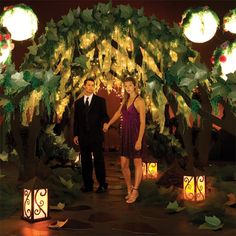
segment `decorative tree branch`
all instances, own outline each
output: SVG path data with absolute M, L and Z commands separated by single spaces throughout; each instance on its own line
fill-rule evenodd
M 203 117 L 205 119 L 209 119 L 213 123 L 230 133 L 236 136 L 236 130 L 234 127 L 233 129 L 235 122 L 236 124 L 236 119 L 233 115 L 232 117 L 232 112 L 230 112 L 230 109 L 227 113 L 229 114 L 227 119 L 220 119 L 213 115 L 211 113 L 200 108 L 199 113 L 199 115 Z M 175 84 L 174 84 L 171 86 L 173 90 L 180 94 L 183 98 L 188 106 L 191 107 L 191 100 L 188 95 Z

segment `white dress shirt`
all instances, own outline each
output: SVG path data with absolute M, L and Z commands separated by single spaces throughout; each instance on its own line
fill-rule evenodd
M 84 104 L 86 104 L 87 97 L 88 97 L 89 105 L 91 104 L 91 99 L 92 101 L 93 94 L 92 94 L 88 96 L 84 95 Z

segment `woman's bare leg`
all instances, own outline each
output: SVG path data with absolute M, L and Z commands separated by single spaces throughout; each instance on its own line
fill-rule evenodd
M 140 185 L 142 178 L 142 159 L 140 158 L 135 158 L 134 161 L 135 171 L 135 175 L 134 186 L 130 195 L 127 201 L 125 202 L 130 203 L 134 203 L 138 197 L 139 195 L 138 189 Z
M 121 156 L 121 168 L 125 181 L 127 188 L 127 192 L 130 193 L 132 188 L 131 173 L 129 165 L 130 164 L 130 160 L 127 158 L 123 156 Z

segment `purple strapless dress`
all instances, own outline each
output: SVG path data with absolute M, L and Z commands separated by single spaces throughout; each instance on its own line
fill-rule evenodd
M 138 138 L 140 125 L 140 119 L 139 114 L 135 107 L 133 102 L 127 109 L 126 105 L 123 106 L 121 111 L 122 115 L 121 126 L 121 156 L 125 156 L 125 157 L 133 159 L 134 158 L 141 158 L 142 154 L 143 145 L 143 141 L 141 150 L 137 151 L 135 149 L 135 144 Z M 135 101 L 137 97 L 133 100 Z

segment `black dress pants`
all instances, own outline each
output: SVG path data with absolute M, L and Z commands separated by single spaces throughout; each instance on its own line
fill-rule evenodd
M 84 187 L 87 188 L 92 188 L 94 183 L 93 178 L 93 166 L 94 166 L 96 178 L 99 184 L 99 186 L 103 186 L 106 184 L 105 179 L 106 178 L 105 165 L 102 147 L 102 142 L 100 141 L 91 141 L 91 140 L 88 135 L 88 137 L 82 139 L 84 140 L 80 142 L 81 161 L 82 167 L 82 175 L 84 183 Z M 94 160 L 92 160 L 92 155 L 93 153 Z

